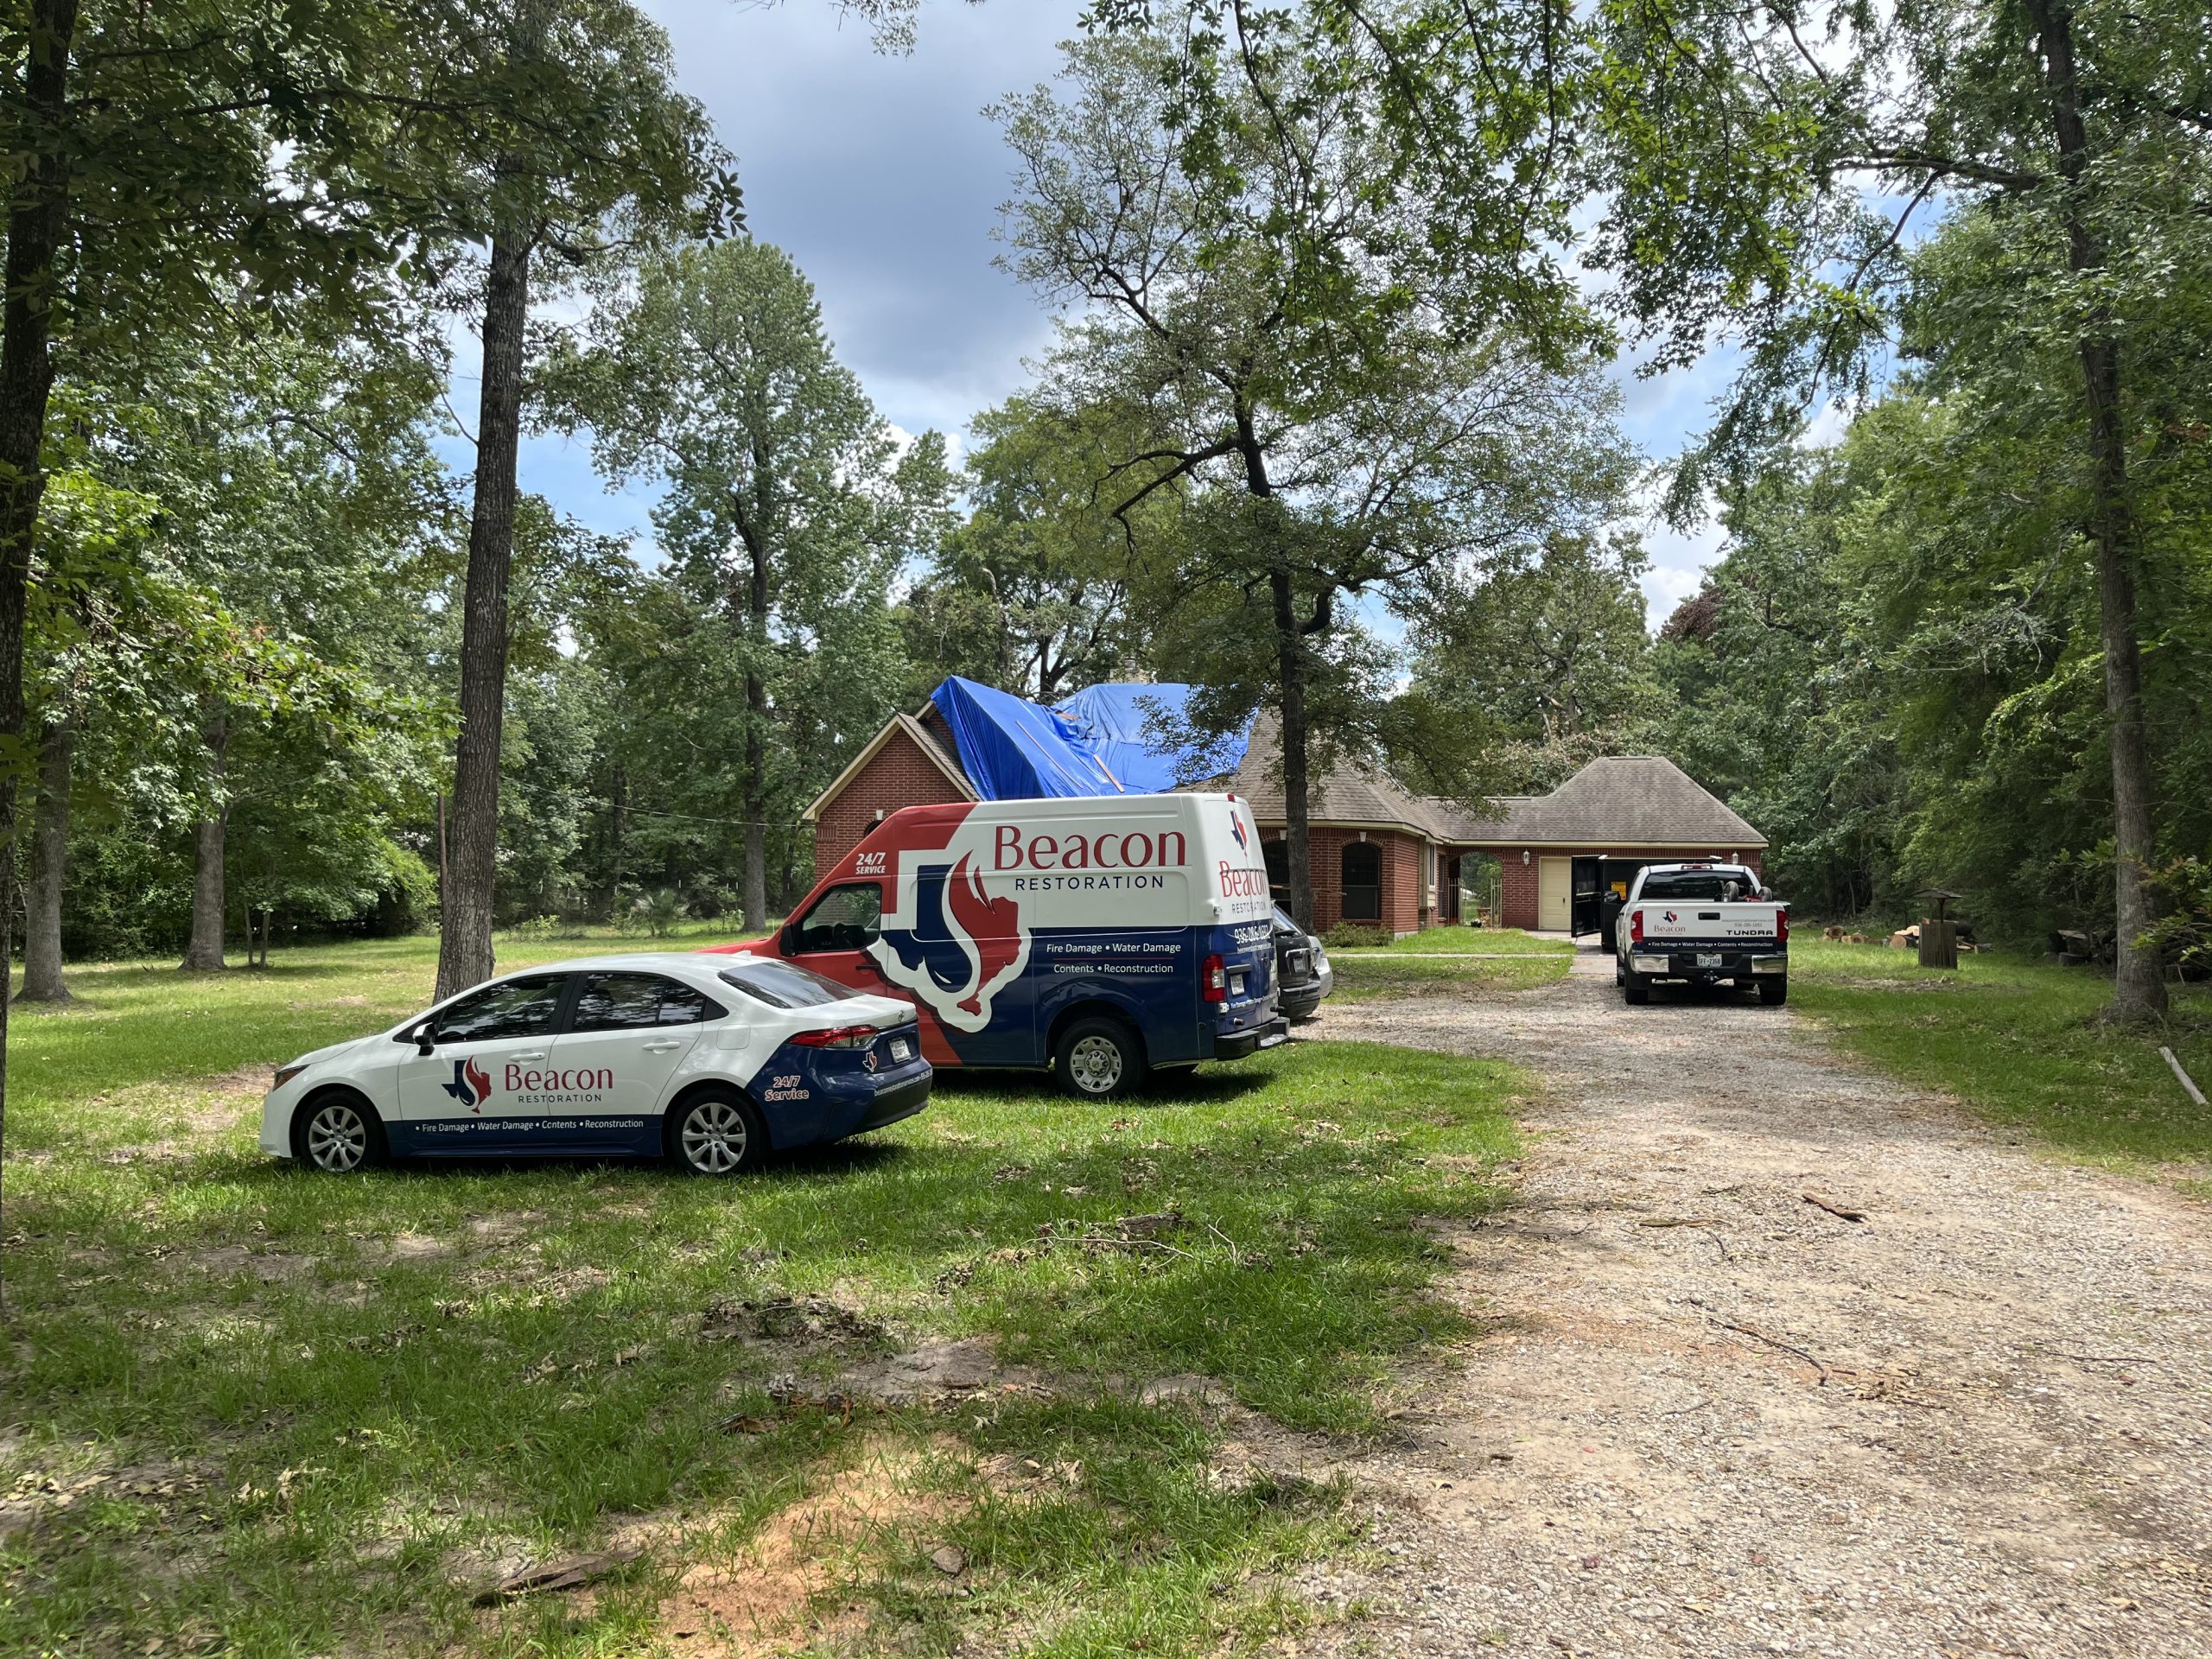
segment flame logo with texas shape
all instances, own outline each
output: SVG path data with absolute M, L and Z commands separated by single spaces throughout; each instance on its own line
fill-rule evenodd
M 887 980 L 915 993 L 945 1023 L 964 1032 L 980 1033 L 990 1023 L 995 996 L 1027 963 L 1031 941 L 1016 899 L 988 893 L 973 851 L 964 849 L 949 872 L 943 865 L 921 870 L 914 888 L 917 913 L 906 928 L 890 927 L 868 950 Z
M 452 1082 L 442 1085 L 443 1090 L 474 1112 L 480 1112 L 481 1105 L 491 1091 L 491 1082 L 487 1073 L 474 1058 L 453 1061 L 454 1077 Z
M 950 918 L 967 935 L 976 963 L 975 989 L 956 1005 L 969 1014 L 980 1014 L 982 992 L 1016 960 L 1020 944 L 1015 934 L 1019 907 L 1013 899 L 988 897 L 968 855 L 963 855 L 947 882 L 946 895 Z

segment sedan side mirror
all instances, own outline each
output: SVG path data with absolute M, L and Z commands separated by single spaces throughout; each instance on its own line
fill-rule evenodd
M 428 1057 L 434 1053 L 433 1033 L 432 1022 L 427 1020 L 418 1023 L 410 1034 L 416 1045 L 418 1056 Z

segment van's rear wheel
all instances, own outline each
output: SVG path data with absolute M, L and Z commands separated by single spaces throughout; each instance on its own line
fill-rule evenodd
M 1072 1021 L 1062 1033 L 1052 1058 L 1055 1075 L 1063 1091 L 1086 1099 L 1108 1099 L 1128 1093 L 1141 1084 L 1147 1070 L 1140 1040 L 1128 1025 L 1107 1017 L 1089 1017 Z

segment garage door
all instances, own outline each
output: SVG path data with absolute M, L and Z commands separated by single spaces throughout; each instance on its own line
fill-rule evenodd
M 1539 885 L 1538 929 L 1566 932 L 1570 927 L 1571 912 L 1572 860 L 1567 858 L 1539 857 Z

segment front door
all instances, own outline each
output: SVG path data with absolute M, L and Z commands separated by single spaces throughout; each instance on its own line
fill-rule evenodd
M 1565 933 L 1572 929 L 1572 861 L 1566 857 L 1541 856 L 1538 861 L 1539 892 L 1537 930 Z
M 781 937 L 783 953 L 804 966 L 855 989 L 912 1001 L 912 995 L 889 982 L 869 950 L 880 936 L 883 905 L 881 884 L 872 880 L 836 884 L 820 893 L 805 912 L 788 924 Z
M 674 1075 L 697 1042 L 706 1022 L 726 1011 L 695 988 L 650 972 L 603 972 L 583 975 L 566 1032 L 556 1039 L 546 1074 L 545 1101 L 548 1116 L 568 1118 L 575 1126 L 570 1135 L 578 1145 L 650 1154 L 659 1150 L 661 1122 Z
M 533 1144 L 540 1110 L 523 1099 L 533 1091 L 517 1087 L 517 1081 L 549 1064 L 569 978 L 565 974 L 544 974 L 500 981 L 465 995 L 433 1015 L 432 1054 L 409 1052 L 398 1067 L 398 1093 L 404 1137 L 414 1152 L 435 1155 L 503 1151 Z

